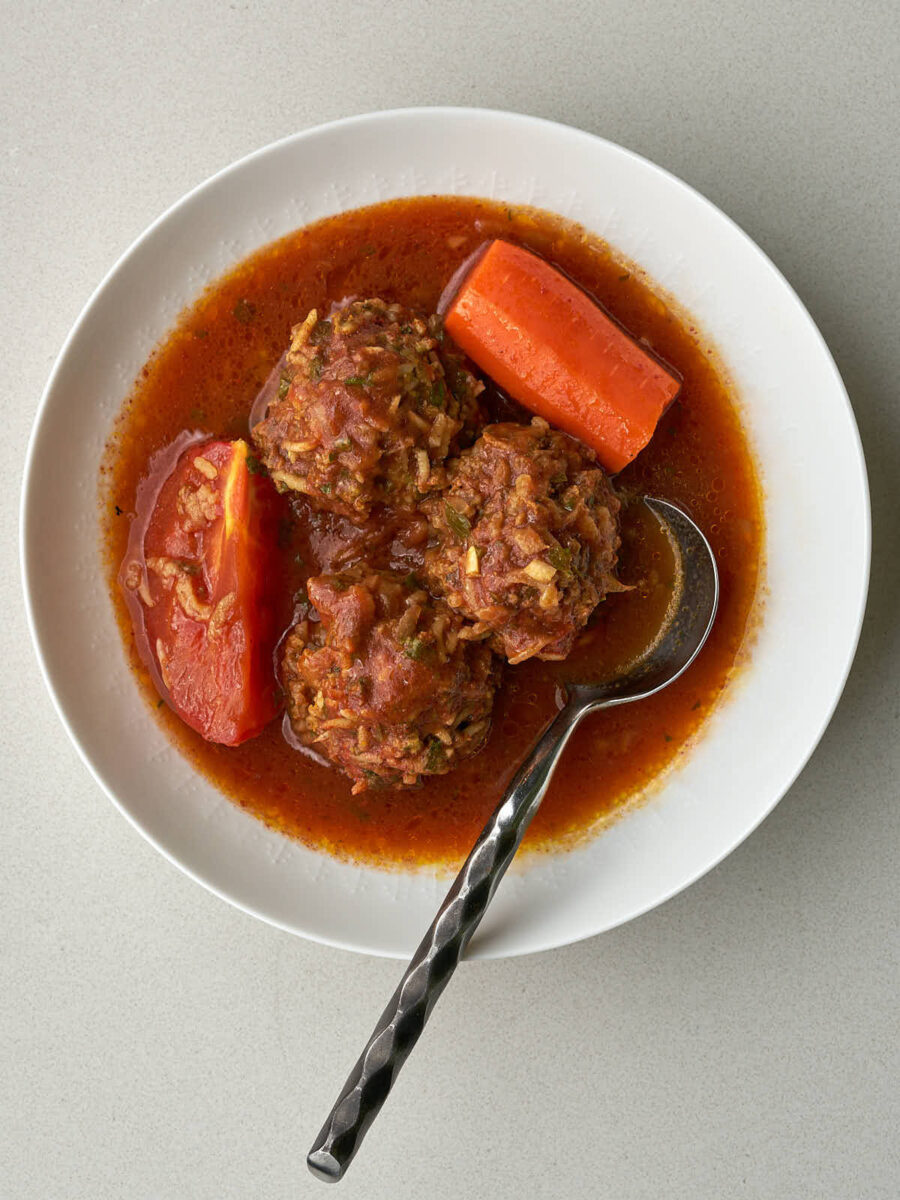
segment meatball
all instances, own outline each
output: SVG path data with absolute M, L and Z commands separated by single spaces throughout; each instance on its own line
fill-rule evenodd
M 346 303 L 323 320 L 314 309 L 293 331 L 281 385 L 263 420 L 253 428 L 254 442 L 278 489 L 306 494 L 316 507 L 364 522 L 374 506 L 384 504 L 400 509 L 412 508 L 424 493 L 445 483 L 444 460 L 459 448 L 459 435 L 467 428 L 473 437 L 478 413 L 477 396 L 484 387 L 465 366 L 463 357 L 446 342 L 438 317 L 426 321 L 399 305 L 376 299 Z
M 551 660 L 566 658 L 576 635 L 606 593 L 623 589 L 614 577 L 619 541 L 617 519 L 620 503 L 590 450 L 536 417 L 530 425 L 504 423 L 487 426 L 475 444 L 450 465 L 451 486 L 442 494 L 429 497 L 422 505 L 432 527 L 425 557 L 425 577 L 431 590 L 445 597 L 451 608 L 474 623 L 472 635 L 488 637 L 490 646 L 516 664 L 533 656 Z
M 488 735 L 496 678 L 495 660 L 485 643 L 465 639 L 465 623 L 441 602 L 431 599 L 415 578 L 359 567 L 340 574 L 319 576 L 307 582 L 311 609 L 292 629 L 284 646 L 282 677 L 290 722 L 298 740 L 324 754 L 354 780 L 354 794 L 372 785 L 415 785 L 425 775 L 443 774 L 480 749 Z

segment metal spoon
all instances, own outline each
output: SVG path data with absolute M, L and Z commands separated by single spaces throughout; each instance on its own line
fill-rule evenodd
M 390 1090 L 396 1076 L 417 1041 L 432 1010 L 465 951 L 548 788 L 552 774 L 573 731 L 586 713 L 650 697 L 670 684 L 688 668 L 703 646 L 714 620 L 718 602 L 718 574 L 713 554 L 702 532 L 679 507 L 658 498 L 643 501 L 659 517 L 667 530 L 677 557 L 676 586 L 667 621 L 653 646 L 630 672 L 604 683 L 566 685 L 564 704 L 513 779 L 507 793 L 486 824 L 409 965 L 307 1157 L 307 1164 L 315 1177 L 332 1182 L 341 1179 Z

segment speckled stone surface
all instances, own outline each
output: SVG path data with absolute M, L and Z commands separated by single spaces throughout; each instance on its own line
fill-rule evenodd
M 1 569 L 3 750 L 0 760 L 0 1196 L 33 1200 L 237 1200 L 317 1194 L 304 1154 L 398 975 L 398 965 L 325 949 L 275 931 L 217 901 L 170 866 L 125 823 L 86 774 L 45 696 L 25 627 L 17 565 L 17 509 L 24 448 L 42 386 L 65 335 L 94 286 L 133 237 L 183 192 L 241 154 L 306 125 L 373 108 L 450 102 L 516 109 L 582 126 L 643 153 L 705 192 L 760 242 L 799 291 L 830 344 L 854 402 L 869 463 L 875 524 L 871 601 L 858 656 L 843 701 L 817 753 L 786 799 L 747 843 L 695 887 L 637 922 L 575 947 L 522 960 L 466 966 L 451 986 L 341 1191 L 368 1200 L 534 1197 L 893 1200 L 900 1193 L 897 848 L 900 837 L 900 611 L 898 257 L 900 12 L 892 2 L 774 3 L 557 2 L 543 5 L 332 2 L 306 9 L 268 3 L 95 3 L 7 4 L 0 67 L 2 161 L 0 247 L 4 299 Z

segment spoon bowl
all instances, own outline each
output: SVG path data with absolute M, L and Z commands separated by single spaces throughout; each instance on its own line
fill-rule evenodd
M 665 619 L 655 640 L 630 668 L 608 681 L 586 683 L 570 683 L 566 690 L 569 700 L 593 710 L 646 698 L 671 684 L 691 665 L 704 644 L 713 625 L 718 606 L 719 590 L 718 572 L 711 548 L 703 533 L 684 511 L 671 503 L 657 498 L 645 498 L 643 502 L 660 520 L 671 540 L 676 562 L 675 585 Z
M 451 977 L 545 795 L 556 766 L 574 730 L 588 712 L 645 699 L 667 687 L 690 667 L 702 648 L 714 623 L 719 597 L 718 573 L 714 556 L 704 534 L 681 508 L 659 498 L 646 498 L 644 502 L 666 528 L 676 559 L 675 588 L 658 637 L 629 670 L 609 680 L 576 682 L 565 685 L 561 707 L 516 774 L 501 802 L 488 820 L 400 981 L 307 1157 L 308 1168 L 316 1177 L 333 1183 L 341 1178 L 387 1096 L 398 1072 L 417 1041 L 436 1002 Z

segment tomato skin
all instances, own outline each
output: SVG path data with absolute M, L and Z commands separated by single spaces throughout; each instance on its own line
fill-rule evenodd
M 275 610 L 269 596 L 277 582 L 276 534 L 279 498 L 268 478 L 257 471 L 247 442 L 214 440 L 175 445 L 151 474 L 139 494 L 129 547 L 120 575 L 135 629 L 137 645 L 161 695 L 181 718 L 207 740 L 234 747 L 260 732 L 279 711 L 273 656 L 278 633 Z

